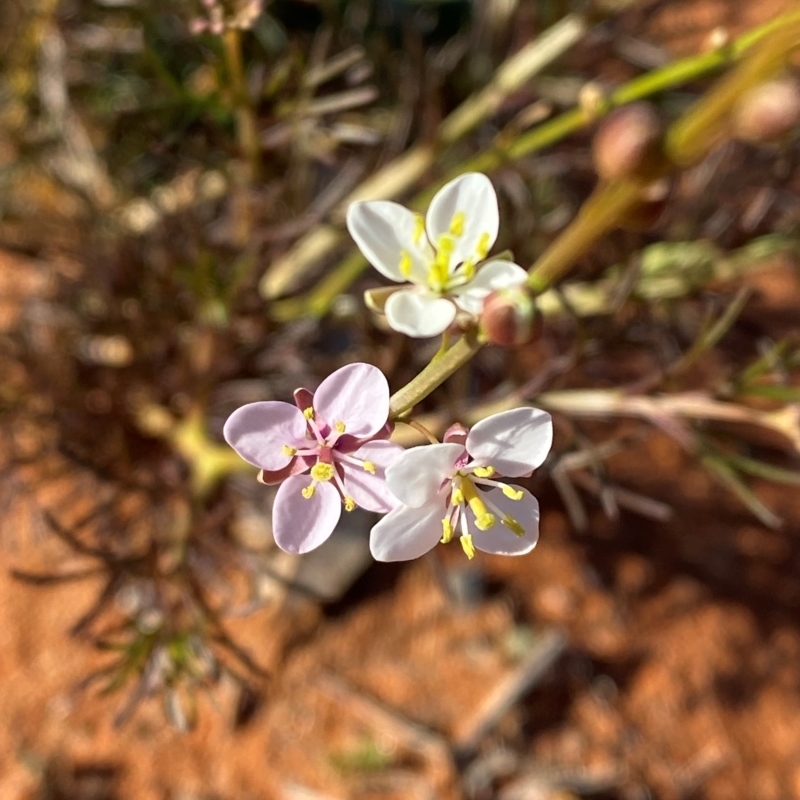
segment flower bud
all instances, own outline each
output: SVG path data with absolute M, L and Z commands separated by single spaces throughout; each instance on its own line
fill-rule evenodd
M 616 109 L 602 122 L 594 138 L 592 149 L 594 166 L 600 178 L 610 180 L 633 174 L 643 166 L 657 151 L 662 135 L 661 121 L 652 105 L 642 102 L 637 102 Z
M 621 229 L 637 232 L 643 232 L 649 230 L 658 223 L 667 206 L 673 187 L 673 182 L 667 178 L 662 178 L 647 185 L 642 191 L 639 204 L 628 211 L 619 222 Z
M 800 82 L 791 78 L 783 78 L 767 82 L 753 88 L 740 99 L 733 114 L 733 130 L 736 137 L 752 143 L 773 142 L 781 139 L 800 123 Z
M 484 300 L 481 322 L 483 332 L 488 342 L 502 346 L 508 346 L 524 344 L 534 338 L 535 306 L 531 293 L 523 286 L 516 286 L 493 291 Z

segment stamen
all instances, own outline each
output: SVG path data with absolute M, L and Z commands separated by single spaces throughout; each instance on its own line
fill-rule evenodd
M 337 421 L 334 426 L 337 432 L 341 434 L 345 432 L 346 428 L 345 423 L 341 421 Z
M 297 448 L 289 445 L 283 445 L 281 449 L 282 453 L 287 456 L 294 457 L 297 453 Z
M 415 245 L 419 244 L 423 233 L 425 229 L 425 221 L 423 216 L 419 214 L 415 214 L 415 225 L 413 235 L 413 240 Z
M 453 486 L 451 494 L 451 506 L 459 506 L 464 502 L 465 498 L 464 494 L 460 487 L 456 486 Z
M 367 460 L 363 462 L 362 466 L 365 471 L 375 476 L 377 470 L 376 465 L 372 462 Z
M 352 512 L 357 506 L 353 498 L 349 496 L 345 496 L 344 501 L 345 511 Z
M 399 270 L 402 276 L 407 279 L 410 277 L 412 269 L 412 262 L 410 254 L 406 250 L 402 250 L 399 265 Z
M 476 272 L 475 263 L 471 259 L 467 259 L 469 260 L 464 261 L 460 270 L 460 275 L 464 278 L 465 282 L 471 281 L 474 277 Z
M 465 213 L 460 211 L 453 215 L 450 225 L 450 233 L 454 236 L 459 237 L 463 235 L 464 231 Z
M 463 549 L 468 559 L 471 560 L 475 557 L 475 553 L 476 553 L 472 537 L 469 533 L 460 537 L 460 542 Z
M 501 488 L 504 495 L 511 500 L 518 501 L 522 499 L 524 495 L 522 490 L 515 489 L 514 487 L 506 484 L 507 485 L 501 485 Z
M 314 419 L 314 411 L 312 407 L 307 407 L 307 408 L 303 410 L 304 417 L 308 420 L 310 421 Z
M 480 478 L 490 478 L 496 473 L 495 469 L 491 466 L 487 466 L 485 467 L 477 467 L 473 469 L 473 474 Z
M 475 525 L 479 530 L 484 531 L 489 529 L 494 526 L 496 519 L 495 515 L 488 511 L 485 503 L 478 494 L 472 482 L 468 479 L 464 478 L 461 485 L 464 496 L 475 518 Z
M 513 533 L 519 537 L 524 537 L 525 531 L 521 524 L 514 518 L 509 515 L 505 515 L 501 520 L 501 524 L 510 529 Z
M 313 482 L 312 484 L 302 489 L 301 494 L 306 499 L 311 499 L 315 493 L 315 485 Z
M 332 464 L 324 462 L 317 462 L 310 470 L 311 477 L 316 481 L 321 482 L 328 482 L 334 477 L 335 469 Z
M 453 526 L 449 518 L 445 517 L 442 521 L 443 534 L 441 540 L 440 540 L 442 544 L 446 544 L 450 542 L 453 536 Z
M 480 260 L 485 259 L 488 253 L 490 245 L 490 235 L 487 231 L 481 234 L 481 235 L 477 244 L 476 249 Z

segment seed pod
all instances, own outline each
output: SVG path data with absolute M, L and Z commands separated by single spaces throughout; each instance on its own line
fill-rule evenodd
M 764 83 L 748 91 L 740 100 L 735 109 L 732 122 L 734 134 L 737 138 L 754 143 L 779 141 L 800 123 L 800 83 L 792 78 L 781 78 Z
M 481 322 L 484 335 L 490 343 L 502 346 L 510 346 L 524 344 L 533 338 L 535 326 L 535 305 L 531 293 L 523 286 L 494 290 L 484 300 Z
M 662 134 L 662 126 L 658 114 L 652 105 L 642 102 L 637 102 L 616 109 L 602 122 L 595 136 L 592 147 L 593 162 L 598 175 L 605 180 L 611 180 L 634 173 L 645 165 L 649 159 L 657 154 Z

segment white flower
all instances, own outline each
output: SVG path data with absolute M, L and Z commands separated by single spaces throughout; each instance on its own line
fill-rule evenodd
M 457 531 L 465 553 L 472 559 L 476 549 L 495 554 L 522 555 L 533 549 L 538 539 L 539 506 L 537 500 L 528 491 L 496 479 L 502 476 L 517 478 L 526 476 L 543 463 L 552 445 L 552 420 L 547 412 L 531 408 L 520 408 L 490 416 L 478 423 L 467 433 L 462 429 L 446 436 L 444 443 L 421 446 L 405 451 L 385 472 L 387 486 L 403 505 L 390 512 L 372 528 L 370 538 L 371 553 L 379 561 L 409 560 L 424 555 L 440 541 L 447 543 Z
M 351 204 L 347 212 L 347 227 L 361 252 L 379 272 L 394 282 L 410 282 L 413 286 L 396 290 L 387 298 L 384 309 L 389 326 L 411 337 L 430 337 L 444 332 L 454 321 L 459 309 L 472 315 L 480 315 L 483 300 L 491 291 L 522 285 L 528 276 L 520 266 L 507 261 L 495 260 L 478 267 L 486 258 L 497 237 L 499 222 L 497 198 L 492 184 L 484 174 L 468 173 L 446 184 L 434 197 L 425 218 L 392 201 L 365 201 Z

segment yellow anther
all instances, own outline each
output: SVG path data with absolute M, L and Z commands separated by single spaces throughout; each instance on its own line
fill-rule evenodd
M 331 480 L 335 474 L 335 470 L 332 464 L 325 462 L 318 462 L 311 468 L 310 473 L 311 477 L 316 481 L 321 482 L 327 482 Z
M 344 500 L 345 511 L 352 512 L 357 506 L 353 498 L 348 496 Z
M 488 530 L 493 527 L 496 521 L 496 516 L 488 511 L 480 516 L 476 515 L 475 525 L 479 530 L 484 531 Z
M 501 519 L 501 523 L 519 537 L 523 537 L 525 533 L 524 529 L 516 519 L 510 516 L 506 516 Z
M 463 235 L 464 231 L 465 216 L 464 212 L 457 212 L 453 217 L 450 224 L 450 233 L 454 236 L 459 237 Z
M 508 498 L 515 501 L 520 501 L 523 497 L 523 491 L 508 485 L 505 485 L 501 487 L 504 495 Z
M 438 240 L 437 247 L 437 251 L 441 253 L 449 254 L 453 252 L 455 245 L 454 239 L 450 236 L 446 234 L 441 234 Z
M 442 521 L 443 534 L 441 539 L 441 543 L 446 544 L 452 539 L 453 533 L 453 527 L 451 522 L 449 518 L 444 518 Z
M 312 407 L 307 407 L 309 408 L 304 409 L 303 413 L 305 418 L 308 420 L 313 420 L 314 418 L 314 411 Z
M 341 421 L 337 421 L 334 426 L 336 431 L 341 434 L 345 432 L 346 428 L 345 424 Z
M 418 245 L 420 243 L 423 233 L 425 229 L 425 221 L 423 216 L 419 214 L 415 214 L 415 225 L 413 235 L 413 240 L 415 245 Z
M 464 502 L 465 497 L 461 489 L 457 487 L 453 487 L 451 494 L 451 506 L 457 506 Z
M 473 471 L 476 476 L 480 478 L 490 478 L 496 473 L 495 469 L 491 466 L 487 466 L 485 467 L 476 467 Z
M 485 504 L 477 492 L 471 481 L 467 479 L 463 479 L 461 486 L 465 498 L 475 518 L 475 525 L 480 530 L 487 530 L 495 524 L 495 516 L 489 512 Z
M 468 280 L 472 280 L 476 273 L 475 263 L 472 260 L 468 259 L 462 265 L 460 272 L 462 276 Z
M 399 265 L 399 271 L 404 278 L 409 278 L 412 270 L 412 262 L 410 254 L 406 250 L 402 250 Z
M 377 469 L 375 464 L 369 460 L 363 462 L 363 469 L 372 475 L 376 474 Z
M 315 486 L 312 484 L 302 489 L 301 494 L 306 499 L 310 499 L 315 493 Z
M 289 445 L 283 445 L 281 449 L 283 454 L 290 457 L 295 456 L 297 452 L 297 448 Z
M 488 232 L 484 232 L 480 237 L 476 247 L 476 250 L 481 260 L 485 259 L 488 254 L 490 246 L 490 235 Z
M 467 534 L 460 537 L 460 542 L 463 549 L 468 559 L 472 560 L 474 557 L 476 552 L 471 535 Z

